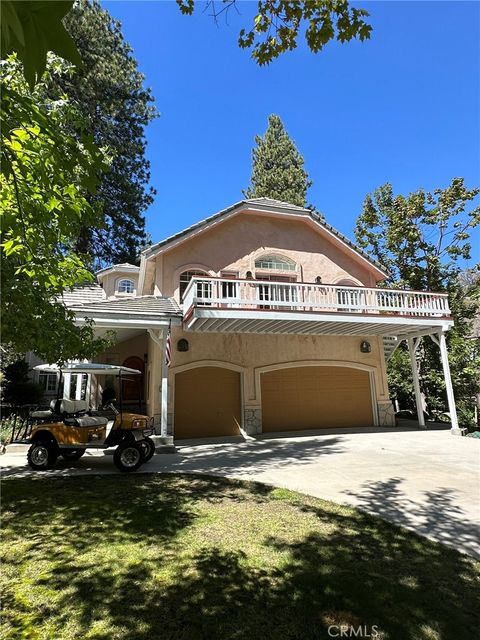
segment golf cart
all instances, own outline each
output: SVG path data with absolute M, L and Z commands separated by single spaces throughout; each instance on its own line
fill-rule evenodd
M 122 402 L 122 382 L 142 372 L 138 370 L 116 365 L 91 363 L 74 363 L 61 367 L 54 365 L 37 365 L 35 369 L 50 373 L 60 373 L 60 379 L 63 374 L 91 374 L 118 377 L 119 409 L 114 406 L 113 399 L 97 411 L 89 410 L 87 401 L 62 399 L 52 400 L 49 410 L 43 411 L 34 411 L 30 413 L 31 429 L 28 441 L 31 445 L 28 451 L 27 457 L 30 467 L 35 470 L 45 470 L 53 467 L 59 455 L 68 461 L 75 461 L 81 458 L 87 449 L 104 449 L 116 447 L 112 459 L 119 470 L 126 472 L 135 471 L 152 457 L 155 451 L 155 444 L 149 436 L 153 433 L 153 418 L 138 414 L 123 411 Z

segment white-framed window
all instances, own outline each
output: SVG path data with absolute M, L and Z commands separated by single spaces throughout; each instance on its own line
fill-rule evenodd
M 208 274 L 203 271 L 197 270 L 190 270 L 184 272 L 180 275 L 179 282 L 179 290 L 180 302 L 184 301 L 183 300 L 184 294 L 192 278 L 197 277 L 208 277 Z M 210 290 L 211 288 L 210 283 L 199 283 L 197 290 L 197 296 L 204 297 L 202 293 L 205 288 L 205 296 L 207 293 L 207 289 Z
M 133 281 L 129 279 L 123 279 L 118 282 L 118 293 L 122 293 L 133 294 L 134 292 L 135 286 Z
M 40 373 L 39 378 L 39 383 L 45 393 L 55 393 L 57 390 L 57 374 L 53 373 Z
M 294 261 L 290 259 L 280 255 L 276 254 L 271 255 L 263 256 L 259 258 L 255 261 L 255 268 L 258 269 L 272 270 L 283 271 L 296 271 L 296 265 Z

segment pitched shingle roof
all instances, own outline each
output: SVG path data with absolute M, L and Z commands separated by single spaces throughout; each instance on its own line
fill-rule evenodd
M 242 201 L 246 203 L 255 205 L 255 204 L 272 207 L 285 208 L 290 210 L 294 210 L 305 213 L 309 213 L 309 209 L 299 206 L 291 204 L 287 202 L 274 199 L 266 197 L 261 197 L 257 198 L 253 198 Z
M 64 291 L 62 295 L 62 300 L 67 307 L 87 303 L 99 302 L 106 299 L 106 294 L 102 287 L 95 283 L 73 288 L 71 291 Z
M 122 299 L 107 300 L 94 302 L 88 302 L 84 304 L 77 304 L 70 307 L 77 312 L 86 311 L 105 312 L 109 313 L 114 312 L 129 313 L 169 315 L 181 316 L 182 312 L 176 301 L 172 298 L 149 295 L 149 296 L 134 297 Z
M 122 263 L 118 264 L 110 265 L 101 269 L 96 271 L 96 275 L 102 274 L 102 273 L 110 271 L 121 271 L 123 270 L 131 272 L 140 270 L 139 266 L 128 263 Z

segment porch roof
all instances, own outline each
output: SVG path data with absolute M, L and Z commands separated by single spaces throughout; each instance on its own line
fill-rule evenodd
M 86 318 L 93 319 L 97 325 L 116 327 L 141 327 L 146 328 L 160 326 L 164 326 L 173 320 L 180 324 L 182 312 L 175 300 L 171 298 L 150 295 L 144 296 L 87 303 L 79 305 L 73 305 L 69 308 L 76 313 L 77 322 L 81 322 Z

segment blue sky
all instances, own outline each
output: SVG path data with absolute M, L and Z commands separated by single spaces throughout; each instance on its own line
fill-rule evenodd
M 147 134 L 152 183 L 158 193 L 147 215 L 147 226 L 155 242 L 243 198 L 241 192 L 249 183 L 254 136 L 265 131 L 268 114 L 277 112 L 303 155 L 313 184 L 308 198 L 326 217 L 328 222 L 350 237 L 365 194 L 389 180 L 398 194 L 422 188 L 446 187 L 454 176 L 464 176 L 469 187 L 480 184 L 479 78 L 480 74 L 480 3 L 474 2 L 357 2 L 369 10 L 373 27 L 372 40 L 363 43 L 329 44 L 324 52 L 314 55 L 303 45 L 265 67 L 259 68 L 246 50 L 239 49 L 236 43 L 239 29 L 250 24 L 257 2 L 238 1 L 241 16 L 230 10 L 227 23 L 221 19 L 218 27 L 202 10 L 205 4 L 198 2 L 194 17 L 182 16 L 173 1 L 103 1 L 103 5 L 122 23 L 124 33 L 154 94 L 161 116 L 148 127 Z M 480 260 L 480 234 L 476 234 L 473 263 Z

